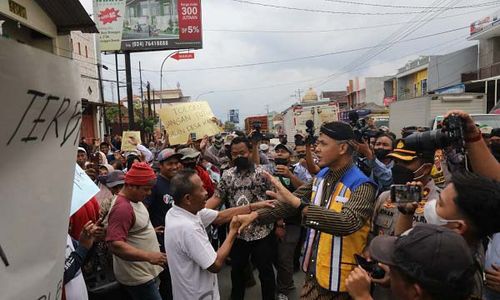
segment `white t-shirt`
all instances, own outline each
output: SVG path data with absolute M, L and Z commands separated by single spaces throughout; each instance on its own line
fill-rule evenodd
M 215 262 L 217 255 L 212 246 L 206 233 L 205 228 L 209 225 L 216 219 L 218 212 L 210 209 L 203 209 L 195 215 L 175 205 L 166 213 L 165 224 L 165 248 L 167 256 L 169 269 L 171 275 L 173 295 L 174 300 L 182 300 L 186 299 L 201 300 L 220 300 L 217 275 L 206 270 Z

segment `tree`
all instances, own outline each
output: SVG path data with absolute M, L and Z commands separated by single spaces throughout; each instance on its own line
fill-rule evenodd
M 236 129 L 236 125 L 233 123 L 229 121 L 226 121 L 224 124 L 224 129 L 226 132 L 230 132 L 235 130 Z

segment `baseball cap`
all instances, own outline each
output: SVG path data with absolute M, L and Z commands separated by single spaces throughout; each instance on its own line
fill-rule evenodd
M 473 287 L 473 276 L 475 269 L 471 251 L 464 238 L 452 230 L 442 226 L 427 224 L 419 224 L 398 237 L 390 236 L 379 236 L 375 237 L 369 247 L 372 258 L 382 263 L 399 268 L 404 273 L 414 279 L 425 288 L 445 292 L 459 289 L 466 290 Z
M 402 139 L 401 139 L 397 141 L 396 146 L 391 153 L 390 153 L 386 156 L 398 159 L 405 161 L 411 161 L 418 157 L 417 152 L 412 150 L 408 149 L 404 140 Z
M 84 149 L 86 148 L 80 147 L 78 147 L 78 150 L 76 151 L 80 151 L 86 153 L 88 152 Z
M 114 187 L 118 185 L 123 185 L 124 183 L 125 175 L 123 171 L 119 170 L 114 170 L 107 175 L 106 180 L 106 186 L 110 188 Z
M 179 153 L 176 153 L 174 149 L 168 148 L 166 148 L 159 153 L 157 157 L 158 162 L 162 162 L 168 159 L 173 157 L 176 158 L 181 159 L 183 155 Z
M 279 149 L 283 149 L 290 153 L 292 156 L 294 153 L 294 152 L 292 148 L 289 146 L 281 143 L 277 145 L 276 145 L 274 149 L 275 151 Z
M 184 148 L 179 150 L 178 153 L 182 155 L 182 156 L 181 160 L 188 159 L 193 159 L 198 157 L 201 153 L 198 151 L 192 148 L 188 147 L 189 148 Z

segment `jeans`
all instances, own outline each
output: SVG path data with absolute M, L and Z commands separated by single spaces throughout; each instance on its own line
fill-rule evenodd
M 274 300 L 275 296 L 275 278 L 272 263 L 274 248 L 273 235 L 272 233 L 262 239 L 248 242 L 237 238 L 231 250 L 231 264 L 232 268 L 231 273 L 232 286 L 231 295 L 231 299 L 236 300 L 240 300 L 244 299 L 246 279 L 244 275 L 245 268 L 249 261 L 249 256 L 251 256 L 252 262 L 259 272 L 259 277 L 261 284 L 262 300 Z
M 162 300 L 158 289 L 158 285 L 157 278 L 155 278 L 143 284 L 136 286 L 128 286 L 124 285 L 124 287 L 129 294 L 133 300 Z

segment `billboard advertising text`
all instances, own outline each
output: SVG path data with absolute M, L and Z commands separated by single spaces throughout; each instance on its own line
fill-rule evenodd
M 142 51 L 188 49 L 198 49 L 202 48 L 201 0 L 94 0 L 95 21 L 100 32 L 100 43 L 101 51 Z

